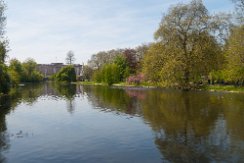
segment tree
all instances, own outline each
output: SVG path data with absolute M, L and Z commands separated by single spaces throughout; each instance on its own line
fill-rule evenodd
M 22 75 L 23 77 L 21 81 L 22 82 L 39 82 L 43 80 L 43 76 L 40 72 L 39 73 L 36 69 L 37 64 L 34 59 L 30 58 L 28 58 L 25 62 L 24 61 L 22 65 L 23 67 L 24 75 Z
M 113 63 L 114 64 L 106 64 L 101 68 L 95 71 L 93 75 L 93 80 L 95 80 L 95 81 L 100 83 L 101 82 L 107 83 L 109 85 L 113 85 L 111 84 L 118 83 L 120 80 L 120 76 L 119 69 L 118 65 L 117 65 Z
M 75 60 L 74 53 L 73 51 L 69 51 L 67 54 L 66 59 L 66 63 L 69 65 L 75 64 L 74 63 Z
M 143 61 L 143 59 L 148 50 L 150 46 L 150 44 L 143 44 L 135 48 L 137 57 L 138 59 L 137 67 L 137 71 L 140 71 L 138 72 L 142 71 Z
M 22 81 L 24 80 L 25 76 L 23 67 L 21 63 L 21 62 L 16 59 L 14 59 L 10 60 L 9 70 L 8 68 L 8 70 L 10 75 L 11 81 L 11 82 L 14 86 L 18 84 Z
M 30 58 L 28 58 L 28 60 L 27 58 L 23 64 L 24 70 L 25 68 L 26 77 L 31 76 L 31 75 L 33 72 L 34 71 L 35 71 L 37 64 L 34 59 Z
M 7 56 L 7 52 L 8 52 L 7 48 L 8 44 L 8 41 L 4 40 L 1 40 L 0 43 L 0 63 L 5 63 Z
M 226 68 L 228 80 L 233 83 L 240 85 L 244 85 L 244 25 L 241 25 L 243 26 L 233 28 L 226 47 L 226 57 L 227 63 Z
M 0 94 L 3 93 L 7 94 L 9 89 L 10 83 L 10 78 L 7 72 L 7 68 L 5 64 L 5 60 L 7 56 L 7 42 L 5 38 L 4 37 L 4 32 L 6 20 L 4 13 L 6 7 L 4 1 L 0 0 Z
M 121 82 L 129 76 L 129 72 L 130 70 L 126 59 L 123 55 L 119 55 L 115 58 L 114 63 L 117 65 L 118 69 L 119 77 L 119 81 L 121 81 Z
M 97 53 L 93 55 L 92 56 L 90 60 L 88 62 L 88 66 L 92 68 L 93 69 L 98 69 L 102 67 L 106 64 L 108 64 L 113 63 L 115 58 L 119 55 L 121 55 L 124 51 L 124 49 L 111 49 L 113 50 L 106 51 L 102 51 Z
M 218 27 L 215 22 L 209 14 L 206 8 L 203 4 L 201 0 L 193 0 L 188 4 L 179 4 L 171 8 L 170 9 L 167 15 L 164 16 L 158 29 L 155 34 L 155 38 L 158 42 L 162 44 L 165 49 L 165 54 L 168 58 L 163 67 L 163 72 L 167 72 L 172 71 L 173 75 L 164 75 L 164 78 L 169 81 L 172 79 L 176 79 L 177 83 L 181 85 L 184 88 L 188 89 L 192 81 L 196 84 L 202 82 L 202 77 L 206 78 L 209 72 L 214 69 L 215 63 L 221 50 L 218 43 L 218 40 L 212 35 Z
M 5 29 L 6 19 L 6 15 L 5 17 L 4 13 L 6 6 L 3 0 L 0 0 L 0 63 L 4 63 L 7 56 L 7 50 L 8 52 L 7 48 L 8 42 L 4 37 Z
M 88 81 L 90 81 L 92 78 L 93 72 L 94 72 L 92 68 L 86 65 L 84 65 L 83 68 L 83 72 L 82 76 L 83 80 Z
M 163 45 L 164 44 L 158 43 L 153 43 L 149 48 L 143 59 L 143 71 L 145 75 L 146 73 L 146 78 L 151 82 L 157 83 L 162 81 L 160 73 L 163 66 L 166 61 L 165 49 Z
M 0 63 L 0 96 L 2 92 L 3 93 L 5 94 L 8 93 L 10 86 L 10 78 L 7 72 L 7 68 L 6 65 Z
M 56 80 L 62 82 L 75 82 L 76 80 L 76 74 L 74 66 L 70 65 L 68 66 L 66 66 L 61 69 L 56 75 Z
M 125 49 L 125 51 L 123 53 L 125 57 L 127 62 L 130 69 L 130 73 L 134 74 L 135 73 L 136 73 L 138 62 L 139 58 L 138 60 L 136 50 L 132 49 Z
M 240 23 L 243 24 L 244 22 L 244 0 L 232 0 L 232 2 L 234 2 L 236 6 L 237 19 L 239 19 Z

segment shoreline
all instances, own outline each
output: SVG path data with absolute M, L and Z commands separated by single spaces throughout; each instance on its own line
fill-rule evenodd
M 208 85 L 199 89 L 194 89 L 200 91 L 217 92 L 237 93 L 244 93 L 244 88 L 243 86 L 225 85 Z M 163 87 L 158 85 L 154 85 L 146 83 L 146 84 L 135 85 L 135 84 L 133 85 L 125 83 L 117 83 L 110 86 L 112 87 L 125 88 L 142 89 L 154 89 L 158 88 L 165 89 L 173 89 L 169 87 Z M 74 82 L 73 84 L 87 85 L 100 86 L 109 86 L 105 83 L 87 82 Z M 176 89 L 178 88 L 173 88 Z

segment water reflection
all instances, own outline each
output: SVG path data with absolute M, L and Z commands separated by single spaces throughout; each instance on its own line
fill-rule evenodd
M 140 109 L 137 97 L 131 97 L 122 89 L 112 89 L 108 87 L 104 86 L 95 86 L 97 87 L 89 86 L 85 86 L 84 89 L 84 93 L 85 91 L 87 95 L 89 100 L 95 107 L 104 111 L 113 111 L 117 113 L 117 114 L 121 114 L 123 113 L 135 116 L 136 115 L 140 114 L 141 110 Z
M 74 100 L 76 93 L 79 93 L 79 89 L 76 88 L 80 88 L 78 86 L 70 84 L 66 85 L 68 84 L 52 83 L 52 87 L 58 94 L 59 95 L 60 95 L 65 98 L 68 112 L 71 113 L 73 113 L 75 109 L 75 105 Z
M 134 115 L 138 115 L 142 116 L 145 122 L 149 124 L 155 133 L 155 143 L 162 154 L 164 160 L 172 162 L 208 162 L 217 161 L 234 162 L 244 160 L 244 145 L 243 141 L 244 108 L 243 94 L 237 94 L 210 93 L 204 92 L 184 92 L 172 90 L 164 90 L 118 89 L 111 89 L 107 87 L 85 87 L 85 91 L 89 94 L 89 97 L 93 105 L 103 109 L 113 111 Z
M 146 125 L 151 127 L 154 137 L 154 142 L 161 154 L 162 160 L 171 162 L 241 162 L 244 158 L 244 131 L 243 127 L 244 121 L 244 107 L 243 94 L 218 93 L 198 92 L 184 92 L 172 90 L 146 89 L 137 89 L 133 88 L 127 89 L 121 89 L 98 86 L 65 85 L 54 83 L 44 83 L 46 84 L 30 85 L 11 90 L 10 96 L 0 97 L 0 152 L 10 149 L 9 135 L 7 132 L 6 117 L 12 110 L 16 109 L 19 104 L 23 103 L 31 106 L 38 102 L 38 99 L 43 97 L 50 98 L 57 101 L 61 100 L 66 102 L 66 107 L 68 112 L 74 114 L 80 103 L 76 104 L 77 99 L 86 98 L 93 107 L 102 112 L 110 112 L 122 115 L 127 115 L 131 117 L 140 117 Z M 0 163 L 6 159 L 0 154 Z
M 10 105 L 11 105 L 10 100 L 9 98 L 5 96 L 6 97 L 0 97 L 0 162 L 4 162 L 5 161 L 5 157 L 2 154 L 2 152 L 8 149 L 10 145 L 9 144 L 9 139 L 6 132 L 7 128 L 6 126 L 6 122 L 5 115 L 9 113 L 9 109 Z

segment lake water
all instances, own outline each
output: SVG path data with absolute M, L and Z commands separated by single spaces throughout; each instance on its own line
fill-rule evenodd
M 174 90 L 152 89 L 138 89 L 134 88 L 126 89 L 105 87 L 101 86 L 59 85 L 51 83 L 36 85 L 28 85 L 11 91 L 11 97 L 0 97 L 0 162 L 32 163 L 37 162 L 49 162 L 53 163 L 70 162 L 108 163 L 121 162 L 145 163 L 170 162 L 244 162 L 244 94 L 231 93 L 185 92 Z

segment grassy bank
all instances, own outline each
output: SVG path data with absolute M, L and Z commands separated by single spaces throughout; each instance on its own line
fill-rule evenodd
M 86 82 L 72 82 L 72 84 L 76 84 L 87 85 L 97 85 L 108 86 L 108 84 L 104 83 L 99 83 L 88 81 L 84 81 Z
M 231 85 L 209 85 L 200 90 L 204 90 L 214 92 L 238 92 L 243 92 L 244 94 L 244 87 L 237 86 Z M 114 87 L 131 87 L 148 88 L 161 88 L 161 86 L 160 85 L 156 85 L 152 83 L 148 83 L 134 84 L 129 84 L 124 82 L 122 83 L 118 83 L 111 85 Z M 96 85 L 107 86 L 109 85 L 105 83 L 87 82 L 76 82 L 73 84 L 90 85 Z
M 130 84 L 123 82 L 122 83 L 118 83 L 111 85 L 114 87 L 137 87 L 150 88 L 154 88 L 159 86 L 155 85 L 154 85 L 150 83 L 133 84 Z M 104 83 L 88 82 L 73 82 L 73 84 L 89 85 L 97 85 L 108 86 L 108 84 Z
M 209 85 L 205 87 L 205 90 L 212 91 L 216 91 L 217 93 L 217 91 L 232 92 L 238 92 L 236 93 L 240 92 L 244 92 L 244 87 L 237 86 L 231 85 Z

